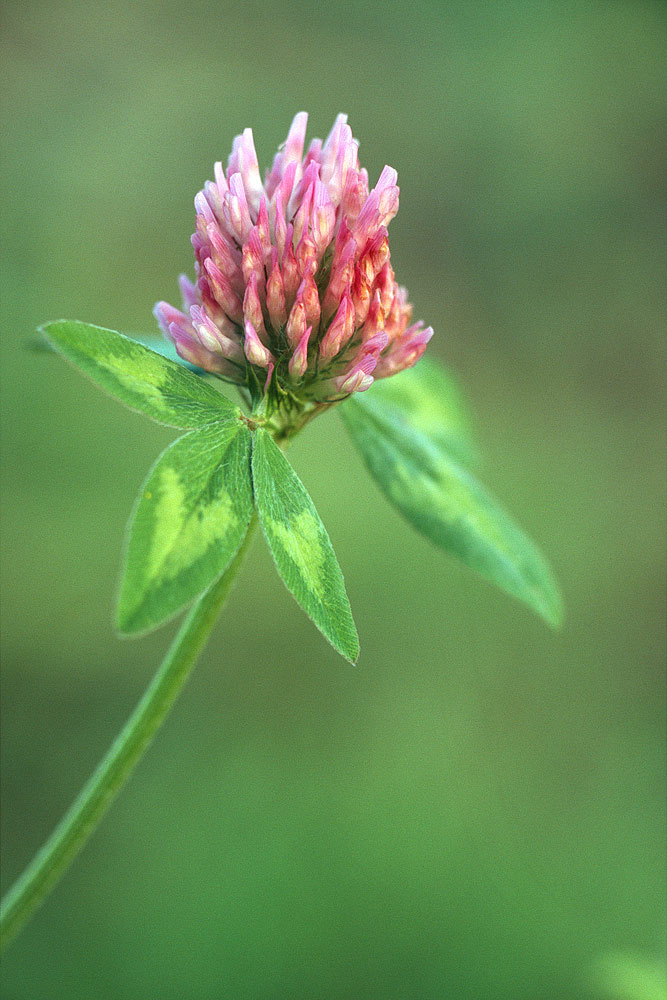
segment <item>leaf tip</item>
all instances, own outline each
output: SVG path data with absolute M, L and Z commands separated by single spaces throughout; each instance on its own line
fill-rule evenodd
M 140 638 L 149 634 L 168 622 L 177 612 L 172 613 L 169 617 L 156 620 L 146 615 L 142 606 L 128 612 L 123 609 L 118 608 L 115 619 L 115 628 L 119 636 L 127 639 Z
M 358 662 L 360 654 L 360 646 L 358 638 L 355 630 L 354 641 L 344 646 L 339 647 L 339 651 L 343 656 L 351 665 L 356 666 Z
M 61 319 L 62 320 L 48 321 L 37 326 L 37 333 L 49 341 L 53 341 L 58 339 L 58 328 L 69 321 Z
M 142 625 L 137 620 L 137 614 L 136 609 L 128 608 L 122 600 L 122 594 L 117 605 L 114 622 L 117 632 L 124 637 L 136 637 L 142 630 Z
M 553 631 L 561 631 L 565 618 L 565 611 L 563 598 L 559 587 L 549 567 L 542 558 L 543 578 L 539 586 L 534 588 L 532 594 L 526 601 L 531 607 L 545 622 Z
M 565 610 L 563 600 L 560 592 L 556 589 L 551 597 L 550 602 L 543 613 L 543 616 L 548 625 L 556 632 L 562 630 L 565 620 Z
M 124 578 L 117 600 L 114 621 L 115 629 L 122 638 L 136 638 L 149 633 L 165 622 L 155 621 L 147 613 L 145 595 L 137 600 L 137 595 L 127 584 L 127 577 Z

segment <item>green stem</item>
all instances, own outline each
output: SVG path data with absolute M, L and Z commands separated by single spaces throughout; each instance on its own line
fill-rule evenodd
M 189 613 L 178 632 L 163 662 L 129 720 L 88 782 L 45 844 L 7 894 L 0 907 L 0 948 L 4 948 L 17 933 L 54 887 L 69 865 L 99 824 L 104 814 L 140 759 L 183 688 L 229 593 L 233 582 L 247 552 L 257 521 L 254 513 L 244 542 L 226 571 L 202 596 Z

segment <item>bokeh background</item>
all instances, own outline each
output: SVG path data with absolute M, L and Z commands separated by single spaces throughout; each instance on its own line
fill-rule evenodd
M 432 548 L 390 509 L 363 469 L 335 412 L 319 419 L 290 454 L 328 526 L 344 571 L 363 646 L 357 668 L 338 658 L 287 595 L 259 542 L 190 685 L 130 784 L 74 867 L 4 959 L 6 1000 L 78 998 L 465 1000 L 659 1000 L 664 943 L 664 343 L 662 153 L 665 7 L 657 2 L 272 3 L 9 1 L 4 10 L 3 301 L 3 878 L 10 883 L 53 827 L 126 718 L 165 650 L 171 627 L 134 643 L 114 637 L 112 609 L 126 519 L 147 466 L 173 436 L 105 397 L 56 357 L 30 350 L 34 328 L 50 318 L 79 318 L 129 332 L 151 333 L 153 301 L 176 296 L 176 274 L 191 267 L 192 198 L 242 128 L 252 124 L 261 162 L 267 166 L 297 109 L 311 111 L 309 135 L 326 135 L 337 111 L 347 111 L 372 179 L 387 161 L 398 169 L 402 209 L 391 227 L 393 263 L 417 310 L 437 330 L 431 348 L 465 385 L 484 455 L 483 478 L 549 554 L 566 593 L 567 626 L 556 635 L 524 609 Z

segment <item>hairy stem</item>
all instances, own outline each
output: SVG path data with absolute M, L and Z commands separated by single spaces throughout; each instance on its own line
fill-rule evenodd
M 177 634 L 164 660 L 127 723 L 92 776 L 50 837 L 3 899 L 0 909 L 0 948 L 4 948 L 18 932 L 54 887 L 96 828 L 113 800 L 125 783 L 183 688 L 221 610 L 248 549 L 257 521 L 254 513 L 245 539 L 227 570 L 201 597 L 188 614 Z

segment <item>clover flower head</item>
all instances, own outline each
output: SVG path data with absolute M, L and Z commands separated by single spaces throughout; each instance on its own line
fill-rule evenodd
M 226 171 L 216 162 L 213 177 L 195 197 L 196 229 L 192 239 L 195 255 L 196 283 L 181 275 L 182 311 L 160 301 L 154 309 L 159 324 L 182 358 L 204 370 L 249 388 L 252 397 L 270 399 L 273 406 L 317 407 L 369 388 L 375 379 L 387 377 L 417 363 L 434 331 L 420 322 L 411 324 L 412 311 L 405 289 L 397 284 L 391 264 L 387 227 L 400 205 L 396 170 L 386 165 L 373 189 L 369 191 L 368 174 L 358 163 L 358 146 L 344 115 L 339 115 L 325 143 L 315 138 L 304 155 L 307 114 L 303 111 L 295 116 L 286 140 L 262 182 L 251 128 L 235 138 Z

